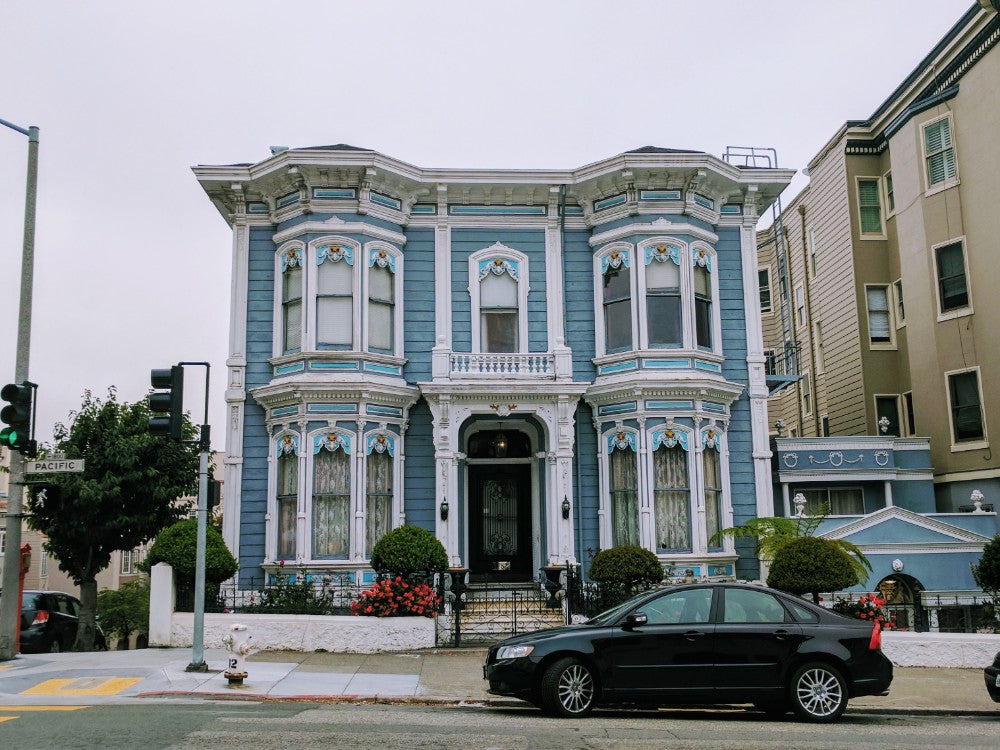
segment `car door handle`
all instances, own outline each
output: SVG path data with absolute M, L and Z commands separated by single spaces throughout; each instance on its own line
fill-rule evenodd
M 684 637 L 689 640 L 693 640 L 700 637 L 702 637 L 706 634 L 704 632 L 695 630 L 689 630 L 684 633 Z
M 788 638 L 791 634 L 788 630 L 784 629 L 779 629 L 774 632 L 775 639 L 780 640 L 784 640 Z

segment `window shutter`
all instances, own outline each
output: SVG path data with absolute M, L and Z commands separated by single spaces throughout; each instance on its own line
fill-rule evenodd
M 860 180 L 858 184 L 861 226 L 862 233 L 871 233 L 880 234 L 882 231 L 878 184 L 878 180 Z

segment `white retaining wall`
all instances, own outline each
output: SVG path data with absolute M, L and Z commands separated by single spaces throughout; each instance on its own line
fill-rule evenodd
M 882 650 L 895 665 L 902 667 L 937 667 L 982 668 L 991 664 L 995 656 L 1000 650 L 1000 634 L 925 633 L 894 631 L 882 632 Z

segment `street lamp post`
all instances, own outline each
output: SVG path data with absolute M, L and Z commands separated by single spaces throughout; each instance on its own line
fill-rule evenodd
M 15 594 L 19 587 L 21 532 L 23 513 L 23 496 L 25 472 L 25 457 L 19 452 L 11 450 L 8 508 L 6 516 L 6 541 L 2 582 L 2 587 L 9 595 L 0 598 L 0 661 L 12 659 L 16 656 L 17 648 L 16 642 L 20 624 L 18 615 L 20 600 Z M 29 370 L 35 222 L 39 128 L 31 125 L 27 130 L 0 118 L 0 124 L 28 137 L 28 155 L 18 328 L 14 382 L 20 383 L 29 379 Z

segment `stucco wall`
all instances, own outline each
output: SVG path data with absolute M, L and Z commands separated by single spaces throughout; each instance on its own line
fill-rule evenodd
M 882 633 L 882 650 L 895 666 L 906 667 L 982 668 L 991 664 L 1000 647 L 1000 634 L 923 633 L 894 631 Z

